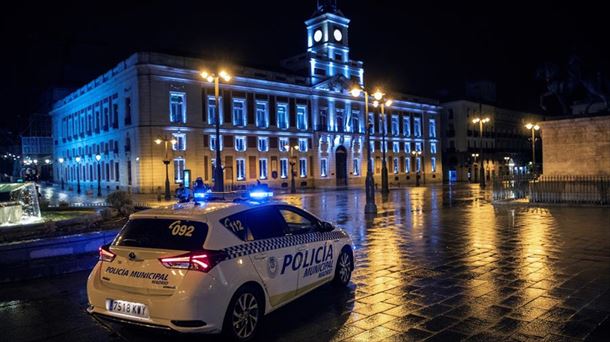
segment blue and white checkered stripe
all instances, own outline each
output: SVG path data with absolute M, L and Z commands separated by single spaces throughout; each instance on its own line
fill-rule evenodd
M 230 259 L 271 250 L 279 249 L 299 245 L 315 242 L 345 238 L 346 234 L 341 231 L 335 231 L 331 232 L 326 232 L 322 233 L 318 232 L 274 238 L 253 241 L 238 245 L 225 248 L 224 250 L 228 255 Z

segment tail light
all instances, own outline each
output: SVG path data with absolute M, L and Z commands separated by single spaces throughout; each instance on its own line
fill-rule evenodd
M 106 262 L 112 262 L 114 259 L 116 255 L 109 250 L 109 245 L 105 245 L 100 247 L 99 248 L 99 261 Z
M 165 267 L 175 269 L 185 269 L 198 271 L 206 273 L 213 268 L 213 267 L 226 258 L 226 253 L 219 251 L 213 251 L 206 250 L 202 251 L 196 251 L 172 257 L 160 258 L 159 260 Z

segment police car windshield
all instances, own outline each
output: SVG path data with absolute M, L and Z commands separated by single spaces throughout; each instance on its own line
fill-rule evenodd
M 118 246 L 140 247 L 160 249 L 183 250 L 190 251 L 197 250 L 201 250 L 207 236 L 208 228 L 205 223 L 185 220 L 173 219 L 135 219 L 127 222 L 121 231 L 113 241 L 113 245 Z

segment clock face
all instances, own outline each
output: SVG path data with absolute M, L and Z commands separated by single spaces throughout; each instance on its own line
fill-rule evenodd
M 322 31 L 318 29 L 314 33 L 314 40 L 315 42 L 319 42 L 322 38 Z
M 333 33 L 333 35 L 336 41 L 341 41 L 342 39 L 342 33 L 339 29 L 335 29 Z

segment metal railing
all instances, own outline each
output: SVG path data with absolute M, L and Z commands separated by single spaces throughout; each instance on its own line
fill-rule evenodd
M 530 182 L 530 189 L 529 200 L 533 203 L 559 203 L 582 204 L 591 204 L 606 205 L 610 204 L 610 177 L 592 176 L 542 176 L 534 181 Z
M 604 176 L 543 176 L 535 177 L 532 175 L 529 174 L 525 175 L 507 175 L 493 178 L 493 200 L 502 200 L 528 199 L 530 203 L 554 203 L 608 205 L 610 204 L 610 177 Z

